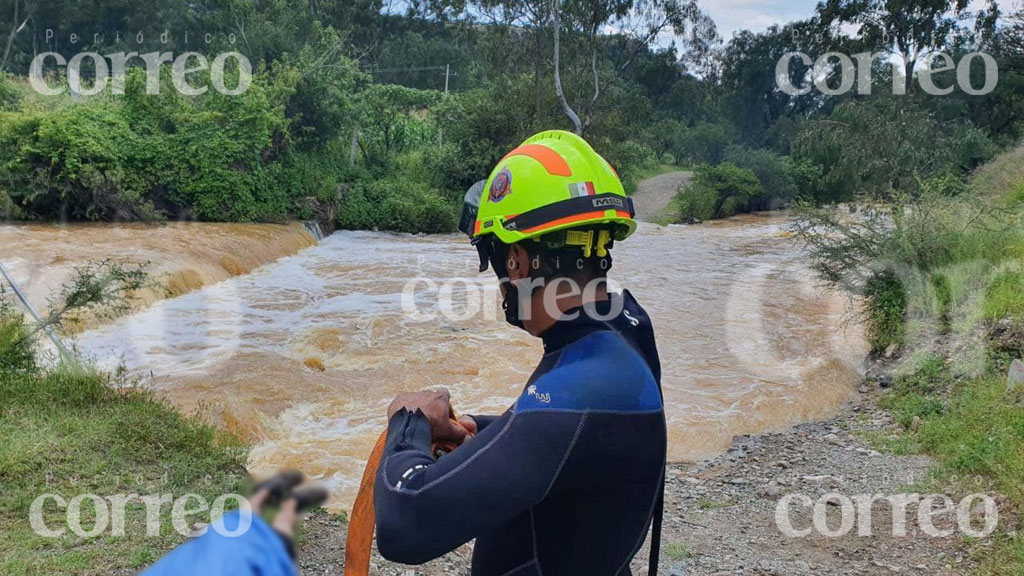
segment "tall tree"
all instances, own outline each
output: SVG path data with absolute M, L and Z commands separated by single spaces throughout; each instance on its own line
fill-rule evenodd
M 888 55 L 902 58 L 906 94 L 910 93 L 913 83 L 913 72 L 916 64 L 932 52 L 947 46 L 955 33 L 961 32 L 960 19 L 969 4 L 969 0 L 824 0 L 817 7 L 819 16 L 824 24 L 837 27 L 846 24 L 858 26 L 858 39 L 869 50 L 878 50 Z
M 701 11 L 694 0 L 551 0 L 553 33 L 555 40 L 554 54 L 555 68 L 554 72 L 556 92 L 566 114 L 573 123 L 577 133 L 584 133 L 594 119 L 597 104 L 607 83 L 612 82 L 642 53 L 646 53 L 665 35 L 681 37 L 686 44 L 686 33 L 694 31 L 694 38 L 709 42 L 717 33 L 712 21 Z M 576 105 L 582 114 L 576 112 L 565 96 L 561 80 L 561 36 L 563 31 L 573 38 L 581 39 L 587 48 L 592 89 L 587 97 Z M 606 48 L 609 37 L 622 43 L 612 73 L 602 78 L 598 65 L 599 53 Z
M 0 63 L 0 72 L 4 71 L 7 65 L 15 38 L 24 31 L 31 20 L 34 14 L 37 3 L 35 0 L 13 0 L 11 9 L 13 13 L 11 24 Z

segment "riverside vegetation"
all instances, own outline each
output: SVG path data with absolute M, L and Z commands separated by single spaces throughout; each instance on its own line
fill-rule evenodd
M 0 76 L 0 209 L 8 218 L 42 220 L 137 220 L 185 219 L 247 221 L 319 218 L 326 226 L 416 232 L 453 231 L 460 196 L 508 150 L 539 129 L 564 128 L 582 132 L 617 169 L 631 192 L 638 178 L 663 164 L 699 167 L 691 189 L 680 197 L 678 220 L 699 220 L 785 206 L 796 201 L 824 204 L 849 201 L 865 193 L 883 196 L 962 182 L 966 175 L 1021 136 L 1024 78 L 1022 13 L 1003 14 L 995 3 L 968 14 L 965 1 L 823 2 L 808 19 L 723 39 L 712 20 L 690 0 L 643 0 L 551 3 L 545 0 L 435 0 L 406 3 L 401 10 L 386 9 L 380 1 L 215 0 L 129 3 L 109 10 L 84 10 L 70 0 L 58 0 L 43 11 L 35 0 L 4 0 L 0 14 L 21 14 L 24 25 L 11 21 Z M 47 49 L 69 58 L 82 51 L 101 53 L 199 50 L 208 56 L 239 50 L 253 63 L 254 79 L 246 93 L 230 97 L 211 89 L 198 96 L 182 96 L 171 84 L 165 67 L 159 95 L 144 94 L 141 60 L 131 60 L 124 94 L 39 96 L 24 82 L 34 56 Z M 867 48 L 890 50 L 880 38 L 897 38 L 921 52 L 947 51 L 958 63 L 966 53 L 982 50 L 997 60 L 1000 76 L 993 92 L 978 97 L 958 89 L 941 98 L 925 94 L 916 75 L 906 80 L 907 96 L 892 97 L 894 67 L 876 59 L 867 84 L 845 94 L 786 94 L 777 86 L 776 63 L 787 52 L 856 54 Z M 49 59 L 44 69 L 50 86 L 68 87 L 64 72 Z M 797 60 L 789 69 L 792 85 L 806 85 L 810 71 Z M 936 86 L 956 85 L 955 70 L 932 74 Z M 983 66 L 971 67 L 972 87 L 985 84 Z M 209 86 L 209 70 L 189 76 L 193 86 Z M 836 65 L 825 70 L 830 87 L 841 83 Z M 161 29 L 135 32 L 139 22 L 155 22 Z M 860 36 L 845 35 L 847 24 L 864 26 Z M 238 69 L 228 68 L 226 85 L 233 86 Z M 669 46 L 655 40 L 668 34 L 676 39 Z M 82 72 L 87 87 L 94 69 Z
M 947 493 L 991 492 L 1003 496 L 1001 535 L 983 560 L 981 574 L 1016 574 L 1024 571 L 1024 538 L 1020 534 L 1019 516 L 1024 504 L 1024 385 L 1007 380 L 1011 360 L 1024 358 L 1024 147 L 1003 154 L 974 174 L 958 195 L 925 188 L 920 195 L 863 207 L 854 216 L 834 210 L 809 210 L 795 225 L 795 231 L 810 243 L 814 264 L 823 278 L 863 296 L 863 309 L 873 355 L 886 367 L 875 376 L 888 389 L 881 401 L 902 427 L 901 434 L 883 434 L 872 438 L 880 447 L 900 454 L 925 453 L 937 459 L 933 482 Z

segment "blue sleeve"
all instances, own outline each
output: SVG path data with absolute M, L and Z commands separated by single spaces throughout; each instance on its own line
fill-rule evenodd
M 186 542 L 173 550 L 142 574 L 146 576 L 178 576 L 184 574 L 201 574 L 208 576 L 298 576 L 295 566 L 289 555 L 281 538 L 259 516 L 237 510 L 228 513 L 210 525 L 204 535 Z M 252 519 L 249 528 L 236 537 L 231 535 L 243 527 L 246 519 Z
M 405 564 L 421 564 L 444 554 L 527 510 L 543 498 L 553 483 L 579 429 L 582 414 L 540 414 L 518 415 L 512 410 L 492 422 L 481 432 L 458 449 L 435 462 L 431 454 L 431 428 L 421 411 L 410 413 L 401 409 L 389 422 L 387 444 L 374 488 L 378 550 L 385 559 Z M 460 511 L 473 511 L 459 514 L 459 521 L 453 523 L 452 515 Z

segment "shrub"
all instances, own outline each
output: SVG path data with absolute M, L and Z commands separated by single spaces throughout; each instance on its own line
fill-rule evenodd
M 339 229 L 375 229 L 409 233 L 424 232 L 429 233 L 450 232 L 455 229 L 454 205 L 445 199 L 436 191 L 406 180 L 394 179 L 358 182 L 344 194 L 339 207 L 337 222 Z
M 45 216 L 63 215 L 73 219 L 150 219 L 158 216 L 145 194 L 154 184 L 153 175 L 141 160 L 142 144 L 127 122 L 120 104 L 109 99 L 97 98 L 73 105 L 64 105 L 49 113 L 31 112 L 15 113 L 0 131 L 0 153 L 6 161 L 0 163 L 0 176 L 11 183 L 7 193 L 28 211 Z
M 715 206 L 717 199 L 717 194 L 715 190 L 706 186 L 685 186 L 680 187 L 673 201 L 678 213 L 679 222 L 692 223 L 713 219 L 715 215 Z
M 728 163 L 715 166 L 705 164 L 696 168 L 692 183 L 677 194 L 675 202 L 680 211 L 679 216 L 683 222 L 728 217 L 748 210 L 750 205 L 759 202 L 764 191 L 754 172 Z
M 778 209 L 784 207 L 795 197 L 797 192 L 796 185 L 791 175 L 786 159 L 769 150 L 763 149 L 752 149 L 735 145 L 727 148 L 724 155 L 726 162 L 752 171 L 756 175 L 764 190 L 764 194 L 756 198 L 750 208 L 752 210 Z
M 882 353 L 892 346 L 903 346 L 906 327 L 905 320 L 907 305 L 905 289 L 899 278 L 892 271 L 883 271 L 872 275 L 867 282 L 865 287 L 868 340 L 873 353 Z
M 793 155 L 799 160 L 808 161 L 822 168 L 822 180 L 812 187 L 819 201 L 841 202 L 860 194 L 875 200 L 890 200 L 901 195 L 917 196 L 924 191 L 921 183 L 935 176 L 950 173 L 959 177 L 991 157 L 995 147 L 982 131 L 963 123 L 951 126 L 939 120 L 928 108 L 899 99 L 877 98 L 869 100 L 848 102 L 838 105 L 828 119 L 810 124 L 801 132 L 793 144 Z
M 31 346 L 30 329 L 19 316 L 5 311 L 0 314 L 0 372 L 7 374 L 15 374 L 33 371 L 35 367 L 35 361 Z
M 21 99 L 21 94 L 17 87 L 7 74 L 0 72 L 0 111 L 11 110 L 16 109 Z

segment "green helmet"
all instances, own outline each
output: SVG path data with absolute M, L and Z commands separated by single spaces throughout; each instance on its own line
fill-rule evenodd
M 610 238 L 622 241 L 636 230 L 632 201 L 626 195 L 620 180 L 613 168 L 582 138 L 570 132 L 554 130 L 534 135 L 504 157 L 493 170 L 488 180 L 473 187 L 467 195 L 460 228 L 477 243 L 491 236 L 506 245 L 573 228 L 599 229 L 605 224 Z M 582 241 L 569 237 L 565 243 L 584 245 Z M 596 247 L 603 252 L 603 243 L 599 242 Z M 585 252 L 590 253 L 588 240 Z

